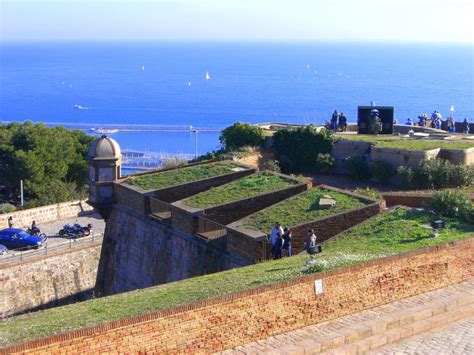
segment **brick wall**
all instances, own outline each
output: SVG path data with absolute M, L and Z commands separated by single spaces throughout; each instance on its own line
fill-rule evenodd
M 34 352 L 124 352 L 209 352 L 221 350 L 313 324 L 319 323 L 376 306 L 463 281 L 474 277 L 474 237 L 466 240 L 389 257 L 331 271 L 318 273 L 279 283 L 172 309 L 76 331 L 16 346 L 5 350 L 9 352 L 29 351 Z M 316 296 L 314 282 L 318 279 L 322 280 L 324 292 Z
M 432 194 L 427 194 L 419 193 L 421 194 L 405 193 L 401 192 L 401 193 L 394 192 L 392 193 L 383 193 L 383 197 L 388 207 L 399 205 L 411 207 L 420 207 L 425 206 L 431 204 L 432 198 Z
M 57 250 L 48 254 L 30 258 L 13 264 L 6 264 L 0 265 L 0 318 L 20 312 L 51 306 L 82 299 L 86 292 L 90 298 L 95 284 L 102 242 L 101 238 L 99 241 L 79 245 L 70 249 Z
M 144 190 L 143 190 L 137 186 L 130 185 L 119 183 L 114 183 L 114 193 L 117 203 L 119 203 L 142 213 L 149 213 L 149 202 L 146 195 Z
M 187 206 L 181 201 L 172 204 L 171 212 L 172 218 L 172 226 L 177 229 L 189 234 L 196 234 L 198 225 L 197 218 L 204 215 L 206 218 L 221 224 L 226 225 L 258 211 L 271 205 L 304 191 L 308 189 L 308 183 L 300 183 L 300 184 L 245 199 L 204 209 L 200 209 Z
M 378 214 L 383 211 L 385 204 L 382 200 L 375 203 L 348 211 L 337 214 L 308 223 L 299 224 L 299 225 L 291 227 L 292 233 L 292 244 L 293 252 L 297 253 L 303 250 L 305 238 L 308 234 L 308 229 L 314 229 L 318 243 L 325 241 L 334 236 Z
M 171 203 L 207 190 L 213 187 L 225 184 L 241 178 L 248 175 L 255 173 L 256 170 L 252 168 L 227 174 L 192 182 L 157 190 L 153 194 L 153 196 L 165 202 Z
M 14 221 L 14 227 L 19 228 L 25 228 L 31 226 L 32 221 L 34 220 L 39 224 L 66 218 L 74 217 L 83 212 L 88 212 L 94 209 L 84 201 L 70 201 L 68 202 L 60 203 L 23 210 L 10 213 L 0 214 L 0 229 L 7 228 L 8 226 L 8 217 L 12 216 Z

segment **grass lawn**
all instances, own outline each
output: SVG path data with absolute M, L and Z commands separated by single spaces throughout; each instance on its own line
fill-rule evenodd
M 174 170 L 171 170 L 143 176 L 129 178 L 126 182 L 127 184 L 134 185 L 146 190 L 157 189 L 168 187 L 190 182 L 212 177 L 226 174 L 232 172 L 233 169 L 240 166 L 230 162 L 216 162 L 218 163 L 205 164 L 196 166 L 179 168 Z
M 188 206 L 198 208 L 206 208 L 232 202 L 270 192 L 292 186 L 297 185 L 299 182 L 276 175 L 265 173 L 260 173 L 247 176 L 227 184 L 219 186 L 193 196 L 184 200 L 183 203 Z
M 428 238 L 430 229 L 422 226 L 437 217 L 430 215 L 410 212 L 400 209 L 392 213 L 377 217 L 364 225 L 360 225 L 336 239 L 329 241 L 318 256 L 316 265 L 309 268 L 304 264 L 307 258 L 305 254 L 194 278 L 145 289 L 97 299 L 5 319 L 0 321 L 0 346 L 48 336 L 77 329 L 165 309 L 238 291 L 275 283 L 319 271 L 328 270 L 393 254 L 436 245 L 459 239 L 465 239 L 474 234 L 474 226 L 465 224 L 453 219 L 443 218 L 446 222 L 446 227 L 440 231 L 440 236 L 436 238 Z
M 363 206 L 368 204 L 368 202 L 353 196 L 322 188 L 314 188 L 260 211 L 241 220 L 244 227 L 251 229 L 266 232 L 270 231 L 277 220 L 284 226 L 293 226 L 300 223 L 307 222 L 320 218 Z M 336 202 L 335 207 L 325 208 L 321 208 L 319 205 L 320 198 L 326 195 L 331 196 Z
M 378 147 L 394 148 L 398 149 L 415 150 L 428 150 L 437 148 L 456 149 L 466 149 L 474 147 L 474 141 L 464 140 L 455 140 L 451 141 L 430 139 L 413 139 L 415 140 L 400 138 L 399 136 L 389 135 L 381 135 L 377 136 L 369 135 L 345 135 L 341 136 L 337 136 L 341 139 L 371 142 Z

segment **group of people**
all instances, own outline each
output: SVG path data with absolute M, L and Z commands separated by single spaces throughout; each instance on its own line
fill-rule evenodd
M 443 129 L 443 122 L 445 121 L 439 111 L 434 111 L 429 120 L 427 114 L 422 114 L 418 116 L 418 126 L 425 127 L 429 127 L 439 129 Z M 456 132 L 456 124 L 455 120 L 453 116 L 449 116 L 446 120 L 446 124 L 444 128 L 449 132 L 454 133 Z M 461 129 L 463 134 L 469 134 L 469 122 L 467 118 L 464 118 Z M 408 125 L 413 126 L 415 125 L 411 118 L 408 118 L 405 124 Z
M 33 220 L 32 223 L 30 230 L 33 233 L 31 234 L 39 233 L 40 231 L 39 227 L 37 225 L 35 220 Z M 14 223 L 13 218 L 12 216 L 9 216 L 7 220 L 8 226 L 8 228 L 12 228 L 14 227 Z
M 281 259 L 283 252 L 287 256 L 292 256 L 292 234 L 291 230 L 287 227 L 283 228 L 279 222 L 276 222 L 270 233 L 269 238 L 269 242 L 271 243 L 272 257 L 274 259 Z M 308 234 L 305 241 L 304 248 L 308 253 L 313 254 L 313 250 L 317 247 L 317 238 L 313 229 L 309 229 Z
M 271 243 L 272 259 L 281 259 L 283 250 L 288 256 L 292 256 L 291 250 L 291 246 L 292 234 L 291 230 L 287 227 L 283 228 L 279 222 L 276 222 L 270 233 L 269 238 L 269 242 Z
M 326 128 L 334 131 L 335 132 L 340 131 L 345 132 L 347 129 L 347 118 L 342 111 L 340 114 L 336 109 L 332 115 L 331 120 L 332 121 L 326 121 Z

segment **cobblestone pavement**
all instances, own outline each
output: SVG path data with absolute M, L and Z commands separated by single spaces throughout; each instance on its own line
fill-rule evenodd
M 57 247 L 63 244 L 67 246 L 75 240 L 69 240 L 63 237 L 57 235 L 58 231 L 66 224 L 71 224 L 78 223 L 82 225 L 92 224 L 93 228 L 93 234 L 98 235 L 103 234 L 105 230 L 105 221 L 97 212 L 87 212 L 82 215 L 66 219 L 59 220 L 47 223 L 39 224 L 38 225 L 42 232 L 48 236 L 47 243 L 48 248 L 53 247 Z M 8 251 L 8 253 L 0 256 L 0 261 L 4 258 L 8 258 L 8 256 L 13 256 L 18 254 L 18 252 L 12 251 Z M 37 250 L 22 251 L 23 255 L 33 253 L 41 252 L 41 248 Z M 80 238 L 81 241 L 93 237 L 89 236 L 89 237 Z
M 474 316 L 449 325 L 445 327 L 436 329 L 407 339 L 397 343 L 378 349 L 370 354 L 444 354 L 474 354 Z

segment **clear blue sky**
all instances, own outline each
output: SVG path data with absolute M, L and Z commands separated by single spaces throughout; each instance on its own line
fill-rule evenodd
M 1 40 L 124 39 L 130 40 L 137 39 L 232 40 L 380 40 L 462 42 L 474 43 L 474 0 L 127 0 L 0 0 Z

